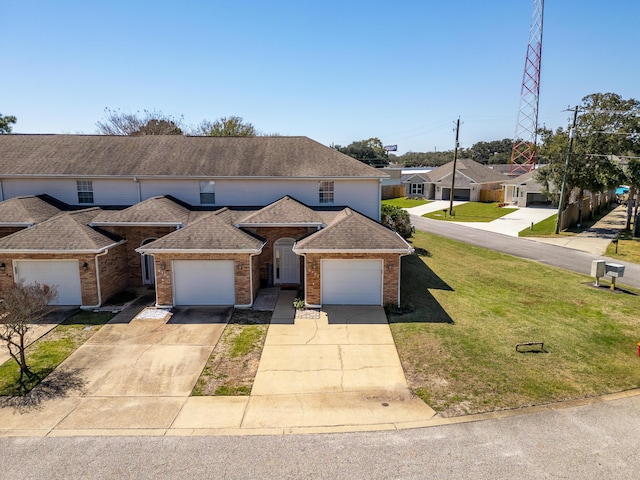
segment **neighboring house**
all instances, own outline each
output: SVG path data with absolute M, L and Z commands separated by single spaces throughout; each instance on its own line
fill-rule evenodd
M 456 164 L 456 168 L 453 197 L 455 200 L 480 201 L 480 191 L 484 189 L 489 190 L 501 189 L 506 176 L 470 159 L 459 159 Z M 431 171 L 413 175 L 404 180 L 407 190 L 407 197 L 423 197 L 427 199 L 446 200 L 451 199 L 451 189 L 453 169 L 453 161 Z
M 536 205 L 547 205 L 551 203 L 544 191 L 543 186 L 538 182 L 536 178 L 538 170 L 533 170 L 514 178 L 512 178 L 504 182 L 504 201 L 508 203 L 512 203 L 520 207 L 528 207 Z
M 54 284 L 59 292 L 55 303 L 96 307 L 123 288 L 136 285 L 156 285 L 157 305 L 220 305 L 251 306 L 260 286 L 277 285 L 304 290 L 306 304 L 400 304 L 400 258 L 413 250 L 403 238 L 378 223 L 380 212 L 380 181 L 384 174 L 358 161 L 303 137 L 128 137 L 45 135 L 9 135 L 0 137 L 0 180 L 5 201 L 0 203 L 0 287 L 1 290 L 18 281 Z M 33 214 L 19 223 L 25 209 Z

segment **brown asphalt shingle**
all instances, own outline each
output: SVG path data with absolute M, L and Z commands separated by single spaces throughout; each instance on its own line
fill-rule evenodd
M 123 210 L 115 211 L 103 211 L 96 216 L 92 223 L 96 225 L 131 224 L 187 224 L 190 217 L 190 210 L 170 197 L 165 196 L 151 198 L 127 208 Z
M 0 251 L 41 251 L 45 252 L 52 251 L 71 252 L 75 251 L 92 252 L 97 252 L 117 242 L 119 238 L 87 226 L 101 209 L 97 207 L 79 211 L 65 212 L 35 225 L 0 239 Z
M 456 171 L 465 176 L 475 183 L 479 184 L 486 183 L 503 182 L 509 179 L 507 176 L 486 167 L 481 164 L 470 159 L 458 159 L 456 165 Z M 453 168 L 453 162 L 450 162 L 420 176 L 426 176 L 434 183 L 451 175 Z
M 8 224 L 19 225 L 17 224 L 31 225 L 41 222 L 54 216 L 60 213 L 61 210 L 47 202 L 36 196 L 25 196 L 21 197 L 16 197 L 0 202 L 0 224 Z
M 139 251 L 150 252 L 160 252 L 169 250 L 200 251 L 217 251 L 221 250 L 236 251 L 259 251 L 263 245 L 263 241 L 229 224 L 212 212 L 208 215 L 189 225 L 141 247 Z
M 316 211 L 288 196 L 285 196 L 277 201 L 244 218 L 235 224 L 245 226 L 269 225 L 280 224 L 293 225 L 302 224 L 307 225 L 311 224 L 316 225 L 322 225 L 323 221 Z
M 294 251 L 301 252 L 318 250 L 335 251 L 348 251 L 355 250 L 366 251 L 389 250 L 411 253 L 411 246 L 396 233 L 376 222 L 346 207 L 334 217 L 333 221 L 326 227 L 295 243 Z
M 106 176 L 132 177 L 137 176 L 170 177 L 324 177 L 361 177 L 378 178 L 387 177 L 385 173 L 306 137 L 193 137 L 177 135 L 153 136 L 51 135 L 29 135 L 13 134 L 0 136 L 0 176 L 17 175 L 50 176 L 57 175 L 97 177 Z

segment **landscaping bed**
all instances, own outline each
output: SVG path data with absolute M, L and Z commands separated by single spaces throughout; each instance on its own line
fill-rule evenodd
M 420 254 L 403 257 L 402 284 L 403 314 L 389 313 L 391 328 L 409 385 L 424 401 L 445 416 L 459 415 L 522 407 L 598 395 L 640 387 L 640 358 L 637 353 L 637 343 L 640 339 L 639 297 L 632 294 L 593 288 L 593 278 L 417 231 L 412 242 Z M 529 341 L 544 342 L 544 351 L 516 352 L 515 344 Z
M 197 396 L 224 395 L 249 395 L 256 375 L 272 312 L 268 311 L 235 310 L 221 337 L 208 360 L 202 373 L 192 391 L 192 395 Z
M 17 363 L 12 359 L 7 360 L 0 368 L 0 396 L 16 396 L 25 395 L 42 381 L 70 355 L 83 344 L 115 315 L 107 312 L 96 313 L 85 311 L 80 311 L 31 344 L 26 349 L 27 364 L 34 376 L 19 383 L 19 369 Z

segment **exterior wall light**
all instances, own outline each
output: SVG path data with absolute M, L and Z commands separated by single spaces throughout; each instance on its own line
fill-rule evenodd
M 166 270 L 166 264 L 163 260 L 163 262 L 161 262 L 160 266 L 161 270 L 164 270 L 162 271 Z
M 84 262 L 82 266 L 82 270 L 85 271 L 87 271 L 89 266 L 87 262 Z
M 0 262 L 0 273 L 4 273 L 6 269 L 6 265 L 3 261 L 1 264 Z

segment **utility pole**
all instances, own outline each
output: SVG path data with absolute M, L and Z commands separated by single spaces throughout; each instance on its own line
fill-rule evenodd
M 555 234 L 559 234 L 563 209 L 564 205 L 564 200 L 566 188 L 566 182 L 567 172 L 571 155 L 572 155 L 573 145 L 577 120 L 578 110 L 578 106 L 576 106 L 574 110 L 573 124 L 570 130 L 569 135 L 569 144 L 565 164 L 560 195 Z
M 452 176 L 451 185 L 450 198 L 449 215 L 453 217 L 453 203 L 454 195 L 455 179 L 456 171 L 457 157 L 459 145 L 459 136 L 460 122 L 460 118 L 458 118 L 456 124 L 456 132 L 455 141 L 454 156 Z

